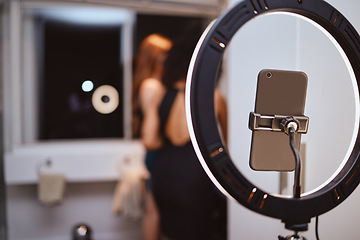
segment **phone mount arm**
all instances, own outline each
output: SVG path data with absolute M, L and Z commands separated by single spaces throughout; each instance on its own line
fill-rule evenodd
M 293 192 L 294 198 L 300 198 L 301 190 L 300 180 L 301 164 L 300 157 L 295 141 L 295 135 L 299 127 L 298 122 L 292 117 L 288 117 L 284 119 L 283 119 L 280 125 L 283 131 L 284 132 L 289 135 L 289 140 L 290 146 L 295 158 L 295 164 L 294 183 L 294 187 Z
M 270 131 L 279 132 L 284 131 L 284 126 L 282 126 L 282 122 L 287 119 L 291 118 L 291 120 L 295 122 L 297 125 L 296 133 L 306 134 L 308 130 L 309 117 L 305 116 L 299 116 L 277 115 L 264 115 L 252 112 L 250 112 L 249 121 L 249 129 L 253 131 Z M 285 133 L 288 133 L 286 129 Z

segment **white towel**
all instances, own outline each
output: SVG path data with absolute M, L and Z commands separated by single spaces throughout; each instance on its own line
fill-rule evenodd
M 115 214 L 121 214 L 126 217 L 132 219 L 138 219 L 142 217 L 143 211 L 143 207 L 145 188 L 145 179 L 148 179 L 150 175 L 144 165 L 138 161 L 134 159 L 125 159 L 122 163 L 120 170 L 121 178 L 115 187 L 114 196 L 112 207 L 112 212 Z
M 38 176 L 38 200 L 44 205 L 53 205 L 57 204 L 62 203 L 65 189 L 65 175 L 63 172 L 53 169 L 51 165 L 47 164 L 49 165 L 43 167 L 39 169 Z

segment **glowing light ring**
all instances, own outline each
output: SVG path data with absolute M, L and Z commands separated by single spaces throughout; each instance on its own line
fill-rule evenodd
M 243 0 L 222 15 L 203 34 L 193 55 L 188 74 L 186 92 L 186 107 L 189 129 L 194 148 L 201 163 L 209 176 L 221 191 L 249 209 L 264 215 L 280 219 L 288 224 L 305 223 L 309 222 L 312 217 L 322 214 L 334 208 L 348 197 L 355 189 L 360 181 L 360 162 L 359 158 L 360 141 L 358 132 L 354 146 L 346 162 L 336 176 L 320 189 L 298 199 L 280 197 L 269 194 L 253 184 L 242 175 L 233 163 L 222 142 L 217 126 L 214 110 L 214 91 L 217 72 L 225 49 L 233 36 L 245 23 L 262 14 L 281 12 L 293 13 L 309 19 L 318 24 L 334 37 L 341 47 L 349 60 L 357 81 L 357 92 L 359 92 L 360 66 L 360 37 L 354 28 L 344 16 L 329 4 L 321 0 Z
M 119 95 L 116 89 L 113 87 L 109 85 L 102 85 L 95 90 L 92 96 L 92 103 L 95 110 L 102 114 L 109 114 L 116 110 L 119 105 Z M 107 97 L 109 101 L 104 101 L 102 97 Z

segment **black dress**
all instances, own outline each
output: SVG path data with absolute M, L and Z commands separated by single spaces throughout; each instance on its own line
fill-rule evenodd
M 164 235 L 172 240 L 226 240 L 226 199 L 215 187 L 206 174 L 201 166 L 193 149 L 191 141 L 182 146 L 176 146 L 167 141 L 158 156 L 153 174 L 154 196 L 159 209 L 161 222 L 161 230 Z M 171 88 L 166 94 L 161 105 L 159 112 L 162 124 L 164 127 L 177 91 Z

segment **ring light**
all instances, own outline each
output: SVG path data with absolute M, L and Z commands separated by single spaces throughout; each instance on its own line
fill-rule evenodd
M 107 85 L 102 85 L 95 90 L 92 96 L 92 103 L 95 110 L 102 114 L 109 114 L 115 111 L 119 105 L 119 96 L 118 92 L 113 86 Z
M 360 139 L 358 133 L 352 150 L 342 167 L 331 180 L 324 184 L 320 189 L 304 195 L 299 199 L 279 197 L 266 192 L 253 184 L 237 169 L 226 150 L 218 130 L 214 109 L 214 93 L 216 77 L 224 51 L 235 33 L 246 23 L 254 18 L 263 14 L 274 13 L 288 13 L 295 14 L 308 19 L 319 25 L 331 35 L 342 49 L 349 61 L 357 82 L 356 92 L 360 83 L 360 39 L 358 33 L 345 17 L 329 4 L 321 0 L 245 0 L 240 2 L 210 24 L 201 37 L 192 57 L 187 77 L 186 96 L 186 106 L 188 126 L 192 142 L 196 153 L 205 171 L 217 187 L 226 195 L 251 210 L 264 215 L 280 219 L 288 226 L 309 223 L 311 218 L 322 214 L 334 208 L 348 197 L 355 189 L 360 181 Z

